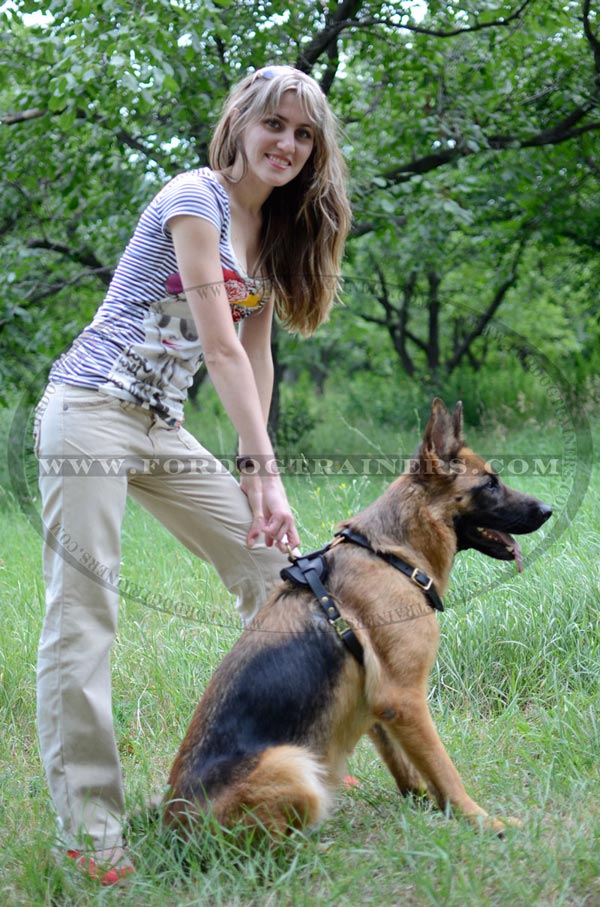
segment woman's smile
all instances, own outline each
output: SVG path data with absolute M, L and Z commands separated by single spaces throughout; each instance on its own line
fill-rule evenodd
M 266 156 L 271 163 L 276 167 L 282 169 L 286 169 L 291 166 L 291 162 L 283 157 L 272 154 L 267 154 Z

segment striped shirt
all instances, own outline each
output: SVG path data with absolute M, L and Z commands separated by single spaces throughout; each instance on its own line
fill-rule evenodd
M 105 297 L 90 325 L 84 329 L 67 352 L 58 359 L 51 370 L 49 381 L 96 389 L 153 410 L 170 422 L 183 421 L 183 406 L 194 375 L 202 360 L 202 350 L 178 272 L 174 246 L 167 223 L 175 215 L 194 215 L 209 221 L 219 230 L 221 262 L 225 288 L 235 322 L 264 307 L 266 294 L 265 282 L 249 278 L 236 260 L 230 237 L 231 212 L 227 193 L 208 167 L 179 174 L 157 194 L 142 214 L 132 237 L 119 262 Z M 206 293 L 210 299 L 211 288 L 207 286 Z M 221 287 L 211 289 L 216 294 Z

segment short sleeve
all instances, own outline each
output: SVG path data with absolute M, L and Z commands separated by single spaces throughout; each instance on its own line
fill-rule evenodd
M 200 217 L 212 223 L 218 231 L 220 236 L 226 224 L 226 212 L 219 192 L 220 187 L 210 180 L 195 173 L 185 173 L 176 177 L 167 184 L 156 197 L 157 212 L 164 235 L 171 235 L 167 225 L 169 219 L 177 215 L 191 215 Z

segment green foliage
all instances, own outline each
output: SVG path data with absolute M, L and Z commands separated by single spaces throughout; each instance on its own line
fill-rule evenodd
M 141 209 L 163 182 L 181 169 L 205 163 L 210 133 L 227 90 L 244 72 L 268 62 L 293 62 L 320 78 L 341 121 L 353 195 L 356 230 L 348 246 L 345 293 L 347 330 L 333 323 L 321 332 L 324 341 L 283 349 L 284 364 L 306 368 L 318 390 L 328 376 L 332 357 L 356 369 L 385 374 L 382 348 L 420 383 L 465 367 L 491 368 L 493 344 L 481 337 L 476 323 L 490 311 L 542 350 L 577 359 L 580 387 L 587 383 L 586 367 L 597 339 L 598 168 L 593 143 L 599 127 L 598 17 L 581 2 L 516 2 L 397 4 L 371 0 L 325 4 L 304 0 L 290 9 L 276 2 L 145 3 L 56 0 L 43 11 L 28 0 L 15 0 L 0 12 L 5 32 L 0 40 L 5 66 L 0 77 L 2 187 L 0 213 L 4 274 L 0 303 L 0 376 L 5 399 L 50 361 L 91 317 Z M 495 295 L 511 275 L 513 281 L 494 308 Z M 391 310 L 382 303 L 382 279 L 390 291 Z M 407 307 L 402 301 L 412 280 L 415 288 Z M 432 276 L 438 285 L 439 300 L 431 298 Z
M 316 407 L 311 389 L 304 381 L 302 386 L 298 386 L 295 382 L 292 386 L 284 388 L 284 398 L 281 404 L 279 420 L 277 428 L 276 449 L 280 451 L 301 450 L 306 449 L 310 434 L 317 424 Z

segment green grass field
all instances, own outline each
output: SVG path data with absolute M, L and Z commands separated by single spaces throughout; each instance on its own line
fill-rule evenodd
M 517 816 L 524 825 L 502 841 L 400 796 L 367 741 L 359 745 L 348 766 L 361 786 L 340 793 L 336 811 L 317 833 L 293 839 L 281 850 L 238 850 L 224 839 L 199 835 L 198 850 L 175 851 L 154 826 L 138 819 L 130 834 L 130 846 L 139 871 L 126 890 L 105 890 L 81 879 L 75 870 L 55 867 L 49 852 L 55 826 L 37 751 L 35 724 L 35 658 L 43 610 L 40 535 L 8 494 L 0 501 L 0 703 L 3 731 L 0 737 L 0 905 L 64 907 L 112 903 L 140 907 L 190 907 L 194 905 L 394 905 L 594 907 L 600 904 L 600 477 L 595 471 L 582 501 L 567 503 L 538 535 L 521 540 L 526 559 L 524 573 L 472 553 L 459 554 L 443 616 L 440 654 L 431 681 L 431 706 L 439 731 L 470 792 L 492 814 Z M 164 785 L 168 768 L 208 676 L 240 632 L 229 597 L 210 571 L 186 552 L 144 513 L 131 506 L 125 523 L 123 575 L 141 594 L 123 601 L 113 661 L 115 718 L 129 801 L 133 812 Z M 366 505 L 386 484 L 382 477 L 343 476 L 293 478 L 287 482 L 306 550 L 328 541 L 337 521 Z M 479 437 L 478 446 L 490 451 L 551 450 L 562 445 L 556 427 L 543 431 L 534 426 L 519 435 L 496 428 Z M 565 497 L 562 474 L 515 478 L 511 483 L 552 503 Z M 412 447 L 418 437 L 409 426 Z

